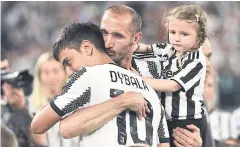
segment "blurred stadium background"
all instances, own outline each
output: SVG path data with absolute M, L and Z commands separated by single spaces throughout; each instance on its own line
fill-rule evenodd
M 55 1 L 47 2 L 32 2 L 30 1 L 24 2 L 5 1 L 1 3 L 1 50 L 7 51 L 11 70 L 13 71 L 27 69 L 33 74 L 34 67 L 37 59 L 42 53 L 52 50 L 52 45 L 62 30 L 69 22 L 77 20 L 80 21 L 91 21 L 99 25 L 100 25 L 101 16 L 106 8 L 115 4 L 124 4 L 133 8 L 139 12 L 143 20 L 143 28 L 142 26 L 143 37 L 142 42 L 149 44 L 153 43 L 164 42 L 166 41 L 166 34 L 164 26 L 161 20 L 168 10 L 176 6 L 186 4 L 197 4 L 203 7 L 208 14 L 208 35 L 213 48 L 212 63 L 217 75 L 217 107 L 229 113 L 240 106 L 240 47 L 239 43 L 240 39 L 240 2 L 227 1 L 229 2 L 218 1 L 206 2 L 208 1 L 186 2 L 163 2 L 159 1 L 155 2 L 147 1 L 119 1 L 91 2 L 81 1 L 65 2 L 63 1 L 59 2 Z M 240 125 L 240 118 L 237 120 Z
M 143 37 L 142 42 L 147 43 L 151 43 L 162 42 L 166 40 L 162 19 L 165 13 L 174 6 L 193 3 L 198 4 L 204 8 L 208 14 L 209 30 L 209 37 L 213 47 L 213 52 L 212 63 L 219 77 L 219 100 L 224 108 L 228 109 L 233 109 L 240 105 L 240 70 L 239 66 L 240 60 L 240 47 L 239 43 L 240 37 L 240 2 L 208 2 L 204 1 L 192 2 L 162 2 L 134 1 L 120 2 L 116 1 L 102 2 L 76 2 L 59 2 L 55 1 L 49 2 L 9 2 L 5 1 L 1 3 L 1 49 L 7 49 L 10 66 L 13 71 L 17 70 L 28 69 L 33 73 L 33 68 L 38 57 L 45 51 L 51 51 L 53 42 L 54 42 L 63 27 L 71 21 L 77 20 L 80 21 L 91 21 L 97 24 L 100 24 L 101 16 L 106 8 L 114 4 L 125 4 L 134 8 L 139 12 L 143 19 L 143 28 L 142 26 Z

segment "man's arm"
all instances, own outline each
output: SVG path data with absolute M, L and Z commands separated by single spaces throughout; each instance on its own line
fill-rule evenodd
M 145 112 L 145 108 L 147 105 L 142 95 L 138 93 L 137 99 L 130 98 L 132 96 L 122 99 L 118 99 L 116 98 L 109 100 L 105 103 L 101 103 L 101 104 L 90 107 L 90 101 L 93 97 L 91 95 L 91 84 L 88 80 L 90 75 L 87 68 L 81 68 L 79 71 L 75 72 L 66 85 L 64 86 L 61 94 L 54 97 L 48 105 L 42 109 L 38 111 L 34 118 L 32 122 L 32 126 L 33 133 L 40 133 L 40 134 L 45 132 L 55 124 L 62 119 L 72 114 L 76 111 L 80 109 L 86 113 L 78 125 L 82 126 L 87 122 L 96 118 L 105 114 L 102 114 L 113 110 L 113 114 L 116 115 L 121 112 L 127 108 L 131 108 L 133 105 L 133 111 L 137 112 L 141 117 Z M 65 127 L 61 128 L 61 132 L 68 138 L 68 133 L 65 132 L 69 129 L 69 124 L 73 123 L 72 121 L 67 123 L 67 127 L 65 130 Z M 66 126 L 63 122 L 61 126 Z M 76 126 L 72 127 L 75 129 Z M 100 122 L 96 124 L 101 124 Z M 99 126 L 96 127 L 99 128 Z M 99 120 L 100 121 L 104 120 Z
M 170 147 L 170 144 L 168 143 L 160 143 L 162 144 L 158 144 L 157 147 Z
M 61 94 L 58 95 L 53 98 L 52 99 L 48 105 L 38 110 L 32 121 L 31 126 L 32 131 L 36 134 L 40 134 L 44 133 L 48 130 L 59 121 L 63 118 L 69 115 L 77 110 L 77 109 L 82 108 L 89 106 L 91 95 L 90 96 L 91 90 L 89 84 L 90 83 L 85 80 L 88 79 L 89 73 L 86 68 L 83 67 L 78 71 L 73 74 L 69 80 L 64 86 Z M 81 83 L 85 83 L 86 84 L 81 84 Z
M 83 135 L 91 132 L 101 127 L 119 114 L 123 111 L 128 108 L 129 109 L 136 112 L 140 120 L 142 116 L 146 116 L 145 111 L 149 112 L 146 102 L 143 97 L 140 93 L 130 92 L 126 92 L 128 93 L 125 93 L 100 104 L 81 109 L 66 118 L 61 121 L 60 126 L 60 134 L 65 138 L 71 138 L 79 135 Z
M 194 147 L 201 147 L 202 145 L 202 139 L 200 135 L 200 131 L 199 128 L 198 128 L 194 125 L 187 125 L 187 128 L 193 131 L 191 132 L 186 129 L 181 128 L 177 128 L 173 131 L 174 143 L 177 147 L 183 147 L 187 146 Z
M 31 129 L 34 134 L 42 134 L 44 133 L 57 123 L 57 122 L 61 120 L 61 118 L 52 108 L 49 104 L 48 105 L 43 107 L 38 110 L 32 121 L 31 125 Z
M 85 108 L 80 109 L 79 112 L 83 112 L 83 116 L 82 114 L 79 120 L 78 118 L 78 124 L 77 128 L 72 128 L 73 130 L 75 129 L 79 130 L 79 126 L 80 127 L 81 133 L 87 129 L 88 128 L 84 128 L 86 122 L 98 117 L 104 113 L 108 111 L 112 112 L 113 114 L 117 113 L 121 113 L 122 111 L 126 109 L 124 101 L 121 100 L 123 99 L 112 99 L 108 101 L 97 105 Z M 31 127 L 32 131 L 36 134 L 40 134 L 44 133 L 57 123 L 57 122 L 61 120 L 61 118 L 52 108 L 49 104 L 47 106 L 39 110 L 36 114 L 32 122 Z M 64 138 L 71 138 L 67 131 L 72 126 L 75 126 L 76 122 L 75 121 L 71 119 L 73 117 L 67 118 L 66 119 L 67 123 L 62 122 L 60 126 L 60 132 Z M 73 116 L 77 114 L 78 113 L 73 113 Z M 71 125 L 70 127 L 69 124 L 71 124 Z
M 80 135 L 85 134 L 97 129 L 109 121 L 114 117 L 129 107 L 133 111 L 137 112 L 139 116 L 145 115 L 145 110 L 149 111 L 147 108 L 146 103 L 142 95 L 138 93 L 130 92 L 129 93 L 123 94 L 100 104 L 81 109 L 74 113 L 70 116 L 63 120 L 60 125 L 60 131 L 61 135 L 65 138 L 71 138 Z M 52 108 L 49 104 L 38 111 L 33 120 L 31 126 L 32 131 L 36 134 L 40 134 L 44 133 L 60 120 L 61 118 Z

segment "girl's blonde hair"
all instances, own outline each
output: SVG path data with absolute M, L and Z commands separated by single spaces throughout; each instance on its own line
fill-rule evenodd
M 168 25 L 169 19 L 173 18 L 182 20 L 186 20 L 190 23 L 196 22 L 198 24 L 197 27 L 197 33 L 198 37 L 197 44 L 196 48 L 199 48 L 204 42 L 207 36 L 207 15 L 206 13 L 200 6 L 196 5 L 184 5 L 176 7 L 171 10 L 170 11 L 166 17 L 165 15 L 164 21 L 165 25 L 168 31 Z
M 54 59 L 51 53 L 49 52 L 45 52 L 47 53 L 43 53 L 38 59 L 35 66 L 34 74 L 33 91 L 30 97 L 30 111 L 34 112 L 35 111 L 36 111 L 44 105 L 46 105 L 48 102 L 48 100 L 44 93 L 43 87 L 44 88 L 41 84 L 40 79 L 40 70 L 42 65 L 46 62 L 52 59 Z

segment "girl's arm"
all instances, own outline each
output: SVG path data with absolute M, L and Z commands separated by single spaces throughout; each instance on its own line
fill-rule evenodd
M 152 48 L 151 45 L 147 45 L 142 43 L 138 43 L 138 45 L 135 51 L 133 52 L 152 52 Z
M 145 82 L 151 86 L 154 90 L 165 92 L 175 92 L 181 89 L 182 88 L 180 84 L 177 82 L 173 80 L 164 79 L 160 79 L 146 78 L 147 77 L 143 78 Z

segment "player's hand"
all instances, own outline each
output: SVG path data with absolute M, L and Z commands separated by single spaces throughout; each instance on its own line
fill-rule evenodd
M 128 109 L 137 113 L 139 120 L 143 119 L 142 118 L 142 117 L 146 117 L 146 112 L 149 113 L 150 113 L 150 111 L 147 105 L 147 103 L 142 94 L 141 93 L 131 92 L 127 92 L 121 95 L 122 98 L 123 96 L 126 102 L 127 106 Z
M 174 143 L 177 147 L 201 147 L 202 145 L 202 139 L 200 135 L 200 131 L 199 128 L 198 128 L 194 125 L 187 125 L 187 128 L 193 131 L 191 132 L 187 130 L 182 128 L 178 128 L 178 127 L 173 131 Z

